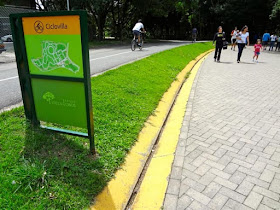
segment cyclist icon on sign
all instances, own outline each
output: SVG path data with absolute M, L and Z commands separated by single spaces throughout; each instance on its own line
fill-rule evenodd
M 36 21 L 34 24 L 34 28 L 37 33 L 42 33 L 44 29 L 43 23 L 40 21 Z

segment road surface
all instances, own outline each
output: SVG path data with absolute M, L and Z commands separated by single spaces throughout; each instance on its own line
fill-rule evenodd
M 188 44 L 191 42 L 181 41 L 161 41 L 163 42 L 156 43 L 146 44 L 142 51 L 136 49 L 133 53 L 130 49 L 130 46 L 121 46 L 108 47 L 100 49 L 96 49 L 90 50 L 90 61 L 91 75 L 93 76 L 101 73 L 107 70 L 111 69 L 129 62 L 135 61 L 152 54 L 169 49 L 179 46 Z M 0 63 L 0 110 L 7 107 L 18 103 L 22 101 L 21 93 L 20 88 L 16 64 L 15 62 L 11 63 Z

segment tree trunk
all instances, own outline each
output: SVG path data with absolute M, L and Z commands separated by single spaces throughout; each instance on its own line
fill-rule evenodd
M 101 41 L 104 39 L 104 28 L 106 20 L 106 18 L 107 14 L 103 13 L 99 13 L 101 14 L 98 14 L 97 20 L 98 34 L 98 40 Z

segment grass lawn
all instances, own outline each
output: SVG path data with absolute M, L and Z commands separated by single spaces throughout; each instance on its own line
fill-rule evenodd
M 92 78 L 93 106 L 95 125 L 95 138 L 98 157 L 94 160 L 89 154 L 89 144 L 87 139 L 59 134 L 40 129 L 33 131 L 25 118 L 23 108 L 19 108 L 0 114 L 0 209 L 56 209 L 73 208 L 77 209 L 86 208 L 90 205 L 94 198 L 106 185 L 114 175 L 115 171 L 121 167 L 127 153 L 135 142 L 142 127 L 147 118 L 152 114 L 163 94 L 170 86 L 179 72 L 192 60 L 200 54 L 212 48 L 211 43 L 199 43 L 191 45 L 180 47 L 153 55 L 142 60 L 126 65 L 97 77 Z

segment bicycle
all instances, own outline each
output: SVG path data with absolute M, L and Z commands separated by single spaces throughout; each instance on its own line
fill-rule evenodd
M 131 50 L 134 51 L 135 51 L 137 45 L 139 48 L 139 50 L 142 50 L 144 42 L 143 37 L 143 33 L 140 33 L 140 46 L 138 46 L 138 38 L 134 36 L 133 40 L 131 42 Z

